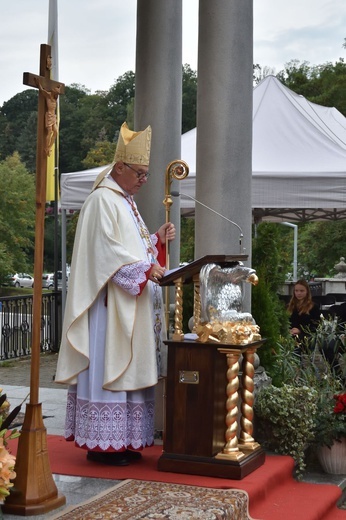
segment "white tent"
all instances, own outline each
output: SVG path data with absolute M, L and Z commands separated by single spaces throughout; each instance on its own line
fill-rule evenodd
M 252 206 L 255 219 L 286 220 L 292 221 L 325 218 L 346 218 L 346 118 L 334 108 L 328 108 L 309 102 L 302 96 L 296 94 L 281 84 L 279 80 L 273 76 L 269 76 L 253 89 L 253 147 Z M 90 191 L 95 177 L 104 167 L 61 175 L 61 208 L 66 209 L 79 209 Z M 182 149 L 181 158 L 188 163 L 190 170 L 189 176 L 181 182 L 180 192 L 191 196 L 195 195 L 196 157 L 196 128 L 182 135 Z M 194 203 L 190 199 L 182 198 L 181 204 L 183 213 L 193 213 Z

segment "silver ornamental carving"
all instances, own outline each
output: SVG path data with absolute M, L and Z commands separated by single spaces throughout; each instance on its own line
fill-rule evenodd
M 258 278 L 254 269 L 244 266 L 240 261 L 236 266 L 223 268 L 218 265 L 213 263 L 204 265 L 200 272 L 201 323 L 199 329 L 201 338 L 206 341 L 206 330 L 208 330 L 208 339 L 214 339 L 223 343 L 246 344 L 262 338 L 259 334 L 259 329 L 250 312 L 243 312 L 243 283 L 247 282 L 257 286 Z

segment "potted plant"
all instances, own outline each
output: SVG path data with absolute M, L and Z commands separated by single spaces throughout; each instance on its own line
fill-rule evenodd
M 339 347 L 342 342 L 344 329 L 337 326 L 333 320 L 323 319 L 316 331 L 311 333 L 310 346 L 306 345 L 305 354 L 300 357 L 294 354 L 294 343 L 291 338 L 282 339 L 275 353 L 274 372 L 269 374 L 273 380 L 274 384 L 261 390 L 255 397 L 254 409 L 255 413 L 255 425 L 258 441 L 266 448 L 281 454 L 291 455 L 296 463 L 297 475 L 300 479 L 306 466 L 305 459 L 307 448 L 316 447 L 318 452 L 323 445 L 329 450 L 335 439 L 339 448 L 344 441 L 340 442 L 341 438 L 346 437 L 346 421 L 344 407 L 345 397 L 343 385 L 343 376 L 338 364 L 327 362 L 324 355 L 324 349 L 332 346 L 338 346 L 337 356 L 340 356 Z M 261 429 L 264 433 L 262 442 L 261 435 Z
M 312 361 L 312 365 L 314 372 L 314 377 L 310 378 L 312 384 L 318 391 L 317 410 L 316 410 L 313 442 L 319 462 L 325 472 L 335 474 L 346 474 L 346 401 L 345 378 L 345 323 L 341 323 L 334 317 L 330 316 L 329 319 L 322 317 L 320 323 L 312 337 L 312 343 L 314 350 Z
M 346 392 L 344 391 L 335 394 L 332 390 L 320 392 L 317 404 L 317 410 L 315 418 L 314 435 L 314 442 L 316 445 L 316 451 L 319 462 L 325 472 L 331 474 L 346 474 Z

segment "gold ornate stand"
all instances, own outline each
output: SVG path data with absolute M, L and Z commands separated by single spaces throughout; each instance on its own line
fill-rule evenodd
M 163 453 L 158 462 L 158 469 L 162 471 L 212 476 L 226 478 L 241 479 L 256 469 L 264 463 L 265 455 L 260 445 L 253 439 L 254 357 L 256 350 L 263 344 L 264 340 L 255 341 L 246 345 L 237 345 L 225 344 L 211 334 L 213 328 L 208 324 L 204 324 L 201 331 L 200 317 L 201 311 L 199 273 L 202 266 L 212 262 L 222 266 L 233 266 L 248 258 L 244 255 L 208 255 L 171 273 L 162 279 L 160 285 L 164 286 L 175 285 L 175 321 L 172 341 L 167 341 L 168 349 L 166 416 L 166 426 Z M 184 339 L 183 328 L 183 285 L 190 283 L 194 284 L 193 332 L 198 332 L 199 342 Z M 239 375 L 239 358 L 243 355 L 241 386 Z M 241 409 L 239 415 L 239 387 L 241 398 Z
M 261 446 L 252 438 L 253 398 L 253 357 L 256 350 L 265 340 L 261 340 L 249 345 L 223 345 L 212 343 L 200 343 L 186 340 L 167 341 L 168 353 L 166 420 L 166 428 L 163 453 L 158 462 L 158 470 L 163 471 L 212 476 L 224 478 L 241 479 L 256 469 L 264 463 L 265 455 Z M 242 353 L 244 357 L 241 394 L 241 418 L 238 422 L 239 410 L 238 405 L 240 381 L 239 372 L 239 359 Z

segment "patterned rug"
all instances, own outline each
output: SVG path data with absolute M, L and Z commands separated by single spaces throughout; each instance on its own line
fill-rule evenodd
M 251 520 L 248 511 L 248 494 L 244 491 L 230 489 L 224 490 L 158 482 L 150 482 L 138 480 L 126 480 L 81 505 L 69 507 L 50 520 L 87 520 L 91 519 L 106 520 L 189 520 L 195 519 L 202 520 Z

